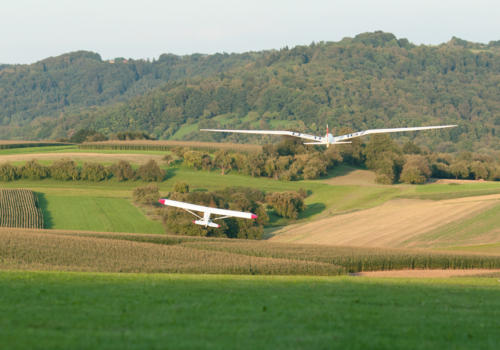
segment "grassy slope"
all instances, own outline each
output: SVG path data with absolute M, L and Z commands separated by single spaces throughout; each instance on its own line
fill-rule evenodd
M 497 331 L 500 326 L 500 285 L 496 279 L 480 278 L 460 278 L 443 280 L 379 279 L 357 278 L 261 277 L 181 275 L 163 275 L 4 272 L 0 274 L 0 347 L 12 349 L 82 348 L 131 349 L 160 348 L 190 349 L 195 348 L 217 349 L 224 348 L 256 349 L 325 348 L 410 348 L 414 349 L 445 348 L 465 349 L 470 348 L 496 349 L 500 340 L 500 335 Z

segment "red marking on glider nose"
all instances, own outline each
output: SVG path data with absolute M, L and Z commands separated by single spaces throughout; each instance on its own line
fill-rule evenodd
M 165 199 L 159 199 L 158 202 L 164 205 L 165 203 Z
M 253 214 L 251 215 L 251 219 L 256 219 L 257 217 L 257 215 Z

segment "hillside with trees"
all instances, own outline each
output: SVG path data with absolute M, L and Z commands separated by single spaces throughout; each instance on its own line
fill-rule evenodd
M 96 52 L 78 51 L 55 57 L 51 57 L 29 65 L 0 65 L 0 138 L 16 136 L 27 138 L 45 138 L 50 131 L 40 126 L 47 120 L 59 119 L 67 114 L 103 105 L 126 101 L 132 97 L 141 95 L 169 81 L 177 81 L 196 76 L 207 76 L 228 70 L 235 66 L 242 65 L 253 60 L 252 54 L 223 54 L 207 55 L 197 54 L 182 56 L 164 54 L 154 61 L 119 58 L 105 61 Z
M 32 114 L 32 121 L 24 123 L 23 137 L 40 138 L 67 137 L 79 129 L 95 130 L 104 134 L 136 130 L 140 130 L 162 139 L 193 139 L 210 141 L 257 142 L 266 143 L 272 139 L 246 135 L 199 134 L 198 127 L 254 128 L 290 128 L 311 133 L 324 134 L 327 122 L 336 134 L 344 131 L 372 128 L 446 124 L 459 124 L 458 128 L 448 130 L 394 135 L 402 144 L 408 141 L 427 146 L 438 152 L 455 152 L 462 151 L 489 152 L 500 149 L 500 45 L 498 41 L 482 44 L 468 42 L 457 38 L 438 46 L 414 45 L 389 33 L 376 32 L 363 34 L 336 42 L 322 42 L 309 45 L 242 55 L 221 55 L 219 60 L 214 59 L 215 55 L 198 57 L 207 64 L 200 63 L 188 72 L 172 74 L 161 82 L 154 79 L 138 80 L 130 92 L 115 93 L 121 89 L 102 89 L 111 96 L 107 101 L 81 97 L 88 107 L 66 108 L 62 114 L 58 108 L 44 116 Z M 5 118 L 6 104 L 19 114 L 25 104 L 15 98 L 9 103 L 2 97 L 3 133 L 17 122 L 13 116 Z M 173 66 L 180 71 L 194 61 L 194 55 L 181 58 L 168 54 L 171 60 L 181 60 Z M 3 79 L 9 66 L 0 70 Z M 112 85 L 112 74 L 106 83 Z M 119 65 L 106 63 L 114 69 Z M 43 72 L 43 63 L 37 63 L 40 67 Z M 23 83 L 27 77 L 20 77 Z

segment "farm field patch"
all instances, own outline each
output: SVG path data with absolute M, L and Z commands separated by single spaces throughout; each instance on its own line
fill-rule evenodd
M 57 230 L 0 229 L 0 269 L 120 272 L 164 272 L 240 274 L 321 275 L 336 275 L 366 271 L 413 269 L 471 269 L 471 273 L 476 269 L 500 269 L 500 256 L 482 255 L 458 252 L 440 252 L 420 250 L 309 245 L 238 239 L 232 239 L 156 234 L 141 234 Z
M 49 164 L 57 160 L 64 159 L 71 159 L 78 163 L 89 162 L 96 162 L 103 163 L 107 165 L 115 163 L 121 160 L 127 161 L 131 163 L 141 165 L 152 159 L 160 163 L 161 163 L 163 155 L 157 154 L 131 153 L 125 153 L 119 152 L 115 153 L 91 152 L 71 152 L 67 153 L 63 152 L 52 152 L 48 153 L 30 153 L 14 154 L 0 155 L 0 163 L 9 162 L 15 164 L 22 164 L 30 160 L 35 159 L 44 164 Z
M 500 341 L 498 330 L 500 326 L 500 283 L 494 278 L 408 279 L 389 279 L 357 277 L 285 277 L 151 274 L 153 275 L 44 272 L 0 272 L 0 293 L 2 297 L 0 323 L 0 347 L 12 349 L 41 348 L 80 348 L 135 349 L 172 347 L 180 349 L 203 348 L 211 349 L 230 348 L 253 349 L 258 348 L 279 349 L 302 348 L 472 348 L 495 349 Z
M 83 196 L 76 197 L 69 195 L 56 195 L 48 194 L 44 196 L 44 205 L 43 209 L 45 217 L 46 228 L 60 229 L 102 231 L 113 232 L 148 233 L 164 233 L 164 228 L 160 222 L 148 219 L 141 211 L 125 198 L 107 197 Z
M 43 215 L 36 196 L 32 191 L 25 189 L 0 189 L 0 227 L 38 228 L 43 228 L 44 224 Z
M 391 247 L 418 246 L 418 237 L 422 237 L 420 244 L 429 247 L 436 247 L 443 246 L 437 238 L 448 240 L 448 246 L 452 243 L 455 236 L 455 228 L 462 227 L 462 239 L 468 238 L 485 243 L 492 243 L 498 241 L 498 235 L 494 233 L 495 227 L 495 216 L 500 200 L 500 194 L 452 199 L 440 201 L 401 199 L 389 201 L 379 206 L 369 209 L 290 226 L 275 231 L 271 241 L 337 245 L 342 245 Z M 469 223 L 463 227 L 460 222 Z M 476 234 L 470 230 L 477 230 Z

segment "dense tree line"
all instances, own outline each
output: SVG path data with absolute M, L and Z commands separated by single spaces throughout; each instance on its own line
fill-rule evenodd
M 229 152 L 222 150 L 212 153 L 179 148 L 173 150 L 176 160 L 172 155 L 168 155 L 168 161 L 172 163 L 182 161 L 185 166 L 199 170 L 220 170 L 222 175 L 230 171 L 236 171 L 240 173 L 257 177 L 269 177 L 281 180 L 315 179 L 327 175 L 328 171 L 341 164 L 346 164 L 365 167 L 375 171 L 377 175 L 376 181 L 383 184 L 392 184 L 398 182 L 413 184 L 423 184 L 431 177 L 438 178 L 500 180 L 500 162 L 492 156 L 464 151 L 455 155 L 443 153 L 432 152 L 426 147 L 421 148 L 409 140 L 401 147 L 388 135 L 373 135 L 365 145 L 358 139 L 354 139 L 352 144 L 335 146 L 327 148 L 321 147 L 316 148 L 304 145 L 296 139 L 284 139 L 280 143 L 264 146 L 262 152 L 250 153 Z
M 127 161 L 122 160 L 117 163 L 107 167 L 99 163 L 91 162 L 85 162 L 80 168 L 74 160 L 66 159 L 62 159 L 56 161 L 49 166 L 42 165 L 36 160 L 31 160 L 20 166 L 15 166 L 9 163 L 0 164 L 0 181 L 13 181 L 19 179 L 25 179 L 38 180 L 48 178 L 63 181 L 73 181 L 80 180 L 98 182 L 113 178 L 119 181 L 136 180 L 141 180 L 151 182 L 159 182 L 165 180 L 165 171 L 159 167 L 155 160 L 151 160 L 141 166 L 135 171 Z
M 160 195 L 159 190 L 156 184 L 136 188 L 133 193 L 134 201 L 139 204 L 158 207 L 158 212 L 168 233 L 202 236 L 219 236 L 233 238 L 260 239 L 263 234 L 263 228 L 269 221 L 266 208 L 271 208 L 281 217 L 296 219 L 299 213 L 305 209 L 304 198 L 304 192 L 265 193 L 258 189 L 239 187 L 228 187 L 222 190 L 211 192 L 194 191 L 190 192 L 188 183 L 179 182 L 174 185 L 172 192 L 166 193 L 165 198 L 208 206 L 255 213 L 258 217 L 254 220 L 231 218 L 215 221 L 222 226 L 218 228 L 204 227 L 192 224 L 193 216 L 180 209 L 156 205 Z
M 388 184 L 399 182 L 414 184 L 421 184 L 426 182 L 430 177 L 439 178 L 487 180 L 500 181 L 500 162 L 495 157 L 483 154 L 464 151 L 455 155 L 432 152 L 425 148 L 421 148 L 409 141 L 401 147 L 388 136 L 383 134 L 373 136 L 363 149 L 363 153 L 366 167 L 373 170 L 377 173 L 377 182 Z
M 123 102 L 117 99 L 101 107 L 81 109 L 66 108 L 63 115 L 57 115 L 29 124 L 19 130 L 26 135 L 42 137 L 65 137 L 74 130 L 89 129 L 105 134 L 141 129 L 157 138 L 171 138 L 181 129 L 181 137 L 202 140 L 228 140 L 242 142 L 253 140 L 268 142 L 268 138 L 245 135 L 200 134 L 197 127 L 263 128 L 275 128 L 282 127 L 322 134 L 328 122 L 338 135 L 341 127 L 356 129 L 454 123 L 460 126 L 451 130 L 394 135 L 396 137 L 428 145 L 437 152 L 477 151 L 500 150 L 498 134 L 500 127 L 500 91 L 497 86 L 500 73 L 500 51 L 496 41 L 488 45 L 472 43 L 456 38 L 438 46 L 414 45 L 389 33 L 376 32 L 363 34 L 337 42 L 319 43 L 251 54 L 211 56 L 164 57 L 154 64 L 186 71 L 182 74 L 169 75 L 168 82 L 136 97 L 124 93 Z M 17 110 L 26 104 L 5 95 L 5 104 Z M 96 57 L 87 58 L 116 69 L 121 65 L 132 71 L 131 61 L 106 65 Z M 23 87 L 30 74 L 18 74 L 16 78 Z M 104 82 L 111 85 L 115 81 L 111 74 Z M 71 60 L 72 55 L 55 59 L 64 62 Z M 14 118 L 6 121 L 5 125 L 19 122 Z M 103 104 L 87 99 L 91 105 Z M 38 68 L 43 73 L 43 65 L 39 64 Z M 15 112 L 0 113 L 9 116 Z M 45 105 L 36 99 L 38 105 Z
M 0 138 L 7 138 L 15 136 L 26 138 L 46 138 L 52 131 L 45 126 L 39 126 L 39 120 L 46 118 L 59 119 L 65 114 L 88 108 L 125 101 L 135 96 L 141 95 L 169 81 L 176 81 L 195 76 L 207 76 L 226 71 L 235 66 L 240 66 L 252 61 L 255 54 L 223 54 L 205 55 L 197 54 L 182 56 L 163 54 L 156 60 L 137 60 L 120 58 L 104 62 L 98 53 L 79 51 L 55 57 L 51 57 L 29 65 L 0 65 Z M 68 135 L 58 135 L 58 137 L 68 137 Z
M 196 170 L 217 171 L 224 175 L 232 171 L 256 177 L 265 177 L 287 181 L 316 179 L 327 175 L 330 169 L 342 164 L 365 167 L 376 172 L 376 181 L 383 184 L 390 184 L 401 182 L 412 184 L 423 184 L 431 178 L 467 179 L 500 181 L 500 161 L 491 155 L 463 151 L 455 155 L 430 151 L 428 147 L 420 147 L 410 141 L 401 146 L 386 134 L 372 135 L 366 144 L 355 138 L 351 144 L 328 147 L 314 147 L 303 145 L 298 139 L 284 138 L 280 143 L 263 146 L 262 151 L 251 153 L 221 150 L 214 152 L 201 151 L 178 147 L 163 157 L 163 163 L 169 167 L 182 165 Z M 9 181 L 21 178 L 32 179 L 52 178 L 65 181 L 72 180 L 101 181 L 113 178 L 119 181 L 140 179 L 151 182 L 164 181 L 166 173 L 153 159 L 134 170 L 128 161 L 122 161 L 107 167 L 97 163 L 87 162 L 80 167 L 71 159 L 56 160 L 51 166 L 43 166 L 34 159 L 21 166 L 14 166 L 8 163 L 0 164 L 0 181 Z

